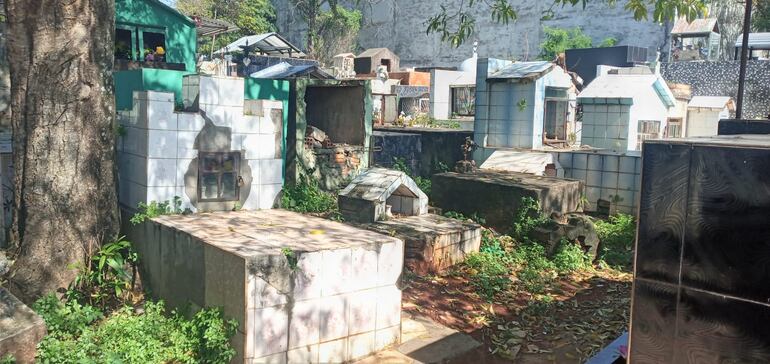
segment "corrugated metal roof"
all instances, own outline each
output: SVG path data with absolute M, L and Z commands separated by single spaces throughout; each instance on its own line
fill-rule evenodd
M 749 48 L 770 48 L 770 33 L 749 33 Z M 734 47 L 742 47 L 743 38 L 743 34 L 738 36 Z
M 289 42 L 277 33 L 272 32 L 260 34 L 244 36 L 213 53 L 218 54 L 240 51 L 244 48 L 248 48 L 261 54 L 279 56 L 284 55 L 292 57 L 304 57 L 305 55 L 301 50 Z
M 488 79 L 514 79 L 535 78 L 539 78 L 548 71 L 550 71 L 554 66 L 553 62 L 543 61 L 535 61 L 533 62 L 516 62 L 506 66 L 488 76 Z
M 269 79 L 286 79 L 306 76 L 310 78 L 325 79 L 333 79 L 333 77 L 325 72 L 315 65 L 292 65 L 286 62 L 281 62 L 281 63 L 274 65 L 253 73 L 249 76 L 252 78 Z
M 732 103 L 732 98 L 727 96 L 694 96 L 688 104 L 688 108 L 703 108 L 722 109 Z
M 395 56 L 395 53 L 394 53 L 387 48 L 371 48 L 367 49 L 357 56 L 357 58 L 368 57 L 373 57 L 377 55 L 382 52 L 386 52 L 389 56 Z
M 685 18 L 680 18 L 675 23 L 670 34 L 678 35 L 697 34 L 701 34 L 714 32 L 718 32 L 717 25 L 717 19 L 713 18 L 707 19 L 696 19 L 689 23 Z

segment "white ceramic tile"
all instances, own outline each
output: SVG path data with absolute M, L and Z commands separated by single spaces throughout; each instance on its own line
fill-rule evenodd
M 249 134 L 245 136 L 241 149 L 245 150 L 245 159 L 275 159 L 275 136 L 271 135 L 253 134 Z
M 174 93 L 170 92 L 154 91 L 146 91 L 146 98 L 147 100 L 156 101 L 169 102 L 173 103 L 174 101 Z
M 285 353 L 280 353 L 258 358 L 252 359 L 247 362 L 254 364 L 288 364 L 286 363 L 295 364 L 293 363 L 287 362 L 287 358 Z
M 163 159 L 149 158 L 147 161 L 147 186 L 157 186 L 161 187 L 177 186 L 176 181 L 176 171 L 177 173 L 176 159 L 169 159 L 165 158 Z
M 260 200 L 259 196 L 260 190 L 260 185 L 252 184 L 249 190 L 248 195 L 242 206 L 243 209 L 248 210 L 260 210 Z M 244 189 L 241 189 L 241 198 L 243 198 Z
M 131 181 L 143 185 L 147 185 L 147 158 L 127 153 L 119 153 L 119 174 L 121 181 Z
M 186 175 L 191 166 L 193 159 L 187 158 L 183 159 L 177 159 L 175 166 L 176 177 L 175 179 L 177 187 L 184 187 L 188 181 L 186 181 Z
M 391 327 L 378 330 L 375 333 L 375 346 L 373 350 L 378 351 L 392 345 L 396 345 L 400 343 L 401 328 L 399 324 L 398 326 Z
M 129 126 L 123 128 L 125 133 L 122 137 L 123 143 L 123 152 L 141 156 L 147 156 L 148 130 Z
M 324 342 L 342 338 L 348 336 L 349 307 L 347 295 L 335 295 L 337 296 L 321 297 L 320 318 L 320 341 Z
M 325 296 L 333 295 L 343 293 L 350 292 L 353 287 L 350 285 L 351 281 L 352 265 L 352 253 L 350 248 L 345 249 L 329 250 L 323 251 L 323 262 L 322 275 L 324 283 L 321 294 Z
M 375 325 L 376 329 L 380 329 L 401 324 L 400 323 L 401 315 L 401 291 L 395 285 L 378 288 L 377 291 L 377 308 L 376 321 Z
M 282 114 L 280 119 L 276 120 L 273 120 L 273 113 L 269 110 L 264 110 L 267 112 L 264 116 L 260 121 L 260 134 L 274 134 L 282 131 Z
M 376 250 L 359 247 L 355 248 L 352 248 L 352 274 L 350 283 L 354 291 L 376 287 L 378 278 L 377 269 L 378 255 Z
M 375 332 L 370 332 L 361 334 L 357 335 L 348 337 L 348 360 L 351 360 L 361 358 L 367 356 L 375 350 Z
M 247 115 L 243 115 L 237 122 L 233 124 L 233 132 L 242 133 L 247 133 L 256 134 L 260 132 L 260 123 L 262 122 L 261 117 L 257 116 Z
M 322 343 L 319 346 L 319 363 L 340 363 L 344 362 L 348 360 L 348 354 L 347 352 L 348 338 Z
M 173 102 L 161 101 L 149 101 L 147 107 L 148 129 L 169 130 L 177 130 L 177 115 L 174 111 L 174 106 Z
M 148 150 L 147 156 L 151 158 L 174 158 L 177 154 L 177 131 L 153 130 L 148 130 L 148 140 L 147 144 Z
M 298 258 L 297 267 L 294 285 L 294 297 L 296 301 L 321 297 L 321 288 L 323 284 L 323 280 L 321 274 L 322 265 L 324 264 L 322 252 L 313 252 L 301 253 Z
M 260 184 L 279 184 L 283 183 L 282 174 L 282 167 L 283 159 L 266 159 L 259 161 L 259 166 Z
M 219 93 L 218 98 L 220 104 L 228 106 L 243 106 L 244 102 L 244 80 L 241 78 L 236 78 L 214 78 L 214 82 L 217 84 L 217 88 Z
M 279 291 L 263 279 L 253 274 L 249 274 L 247 279 L 248 291 L 247 291 L 249 299 L 247 300 L 249 308 L 256 308 L 271 307 L 286 304 L 287 302 L 287 296 Z
M 282 189 L 282 184 L 260 184 L 259 187 L 259 209 L 272 209 L 278 201 L 279 203 L 278 198 Z
M 299 347 L 315 344 L 319 342 L 320 328 L 320 309 L 321 299 L 314 299 L 305 301 L 295 302 L 291 312 L 291 317 L 289 329 L 289 348 L 292 349 Z
M 176 191 L 175 186 L 171 186 L 165 187 L 158 186 L 154 187 L 147 187 L 147 192 L 146 201 L 143 201 L 147 203 L 154 201 L 160 202 L 169 201 L 173 201 Z
M 178 130 L 193 131 L 197 132 L 201 130 L 205 125 L 205 121 L 199 113 L 195 112 L 185 112 L 181 113 L 178 113 L 178 121 L 177 126 Z
M 195 140 L 199 132 L 189 131 L 178 131 L 177 136 L 177 151 L 176 158 L 196 158 L 198 154 L 198 150 L 195 149 Z
M 199 104 L 219 104 L 219 95 L 218 86 L 213 78 L 204 76 L 198 79 L 199 85 Z
M 377 289 L 370 289 L 368 290 L 354 292 L 348 295 L 349 309 L 350 313 L 348 326 L 349 334 L 352 335 L 364 332 L 375 330 L 375 320 L 377 309 Z
M 254 334 L 255 343 L 254 346 L 254 357 L 261 357 L 277 353 L 285 352 L 288 347 L 288 336 L 289 318 L 286 306 L 275 307 L 259 309 L 254 309 Z
M 311 346 L 302 347 L 288 351 L 287 354 L 288 363 L 293 364 L 312 364 L 319 363 L 319 345 L 309 345 Z
M 395 284 L 400 276 L 403 266 L 403 243 L 398 242 L 381 244 L 378 259 L 378 278 L 377 285 L 382 286 Z

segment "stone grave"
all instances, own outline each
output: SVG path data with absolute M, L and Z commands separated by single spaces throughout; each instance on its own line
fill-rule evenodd
M 34 362 L 36 351 L 36 345 L 42 340 L 46 333 L 46 328 L 43 319 L 4 288 L 0 287 L 0 360 L 5 359 L 8 354 L 15 358 L 15 362 L 21 364 Z
M 411 270 L 419 274 L 435 273 L 462 261 L 468 253 L 478 251 L 481 238 L 481 229 L 479 225 L 428 213 L 428 198 L 410 177 L 403 172 L 381 168 L 372 168 L 355 178 L 338 196 L 340 211 L 347 222 L 374 231 L 399 238 L 405 242 L 405 265 Z

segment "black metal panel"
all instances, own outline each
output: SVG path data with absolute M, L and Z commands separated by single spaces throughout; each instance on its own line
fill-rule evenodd
M 685 145 L 645 144 L 643 154 L 642 191 L 646 192 L 641 194 L 636 265 L 636 275 L 641 278 L 654 279 L 671 283 L 678 283 L 681 247 L 686 217 L 686 200 L 689 172 L 690 149 Z
M 678 335 L 673 363 L 770 363 L 770 306 L 726 297 L 706 292 L 693 291 L 686 288 L 682 290 L 679 305 L 679 318 L 676 326 Z
M 675 327 L 672 323 L 676 321 L 677 289 L 675 285 L 637 280 L 634 283 L 634 296 L 632 310 L 632 318 L 633 322 L 630 335 L 632 354 L 635 363 L 662 363 L 671 362 L 674 352 Z
M 757 134 L 770 134 L 770 120 L 751 120 L 729 119 L 724 119 L 719 121 L 718 128 L 718 134 L 721 135 Z
M 577 73 L 584 81 L 585 86 L 596 78 L 596 70 L 598 65 L 605 65 L 619 67 L 630 67 L 636 64 L 640 64 L 648 61 L 648 49 L 639 47 L 629 46 L 618 46 L 614 47 L 595 48 L 575 49 L 570 49 L 565 51 L 565 60 L 568 70 Z
M 770 302 L 770 150 L 764 149 L 697 147 L 692 152 L 690 187 L 690 199 L 688 205 L 688 221 L 685 235 L 682 271 L 682 283 L 688 286 L 764 302 Z
M 770 363 L 770 138 L 756 137 L 752 138 L 716 137 L 712 139 L 700 139 L 646 142 L 643 151 L 643 174 L 632 310 L 631 316 L 630 357 L 632 363 Z

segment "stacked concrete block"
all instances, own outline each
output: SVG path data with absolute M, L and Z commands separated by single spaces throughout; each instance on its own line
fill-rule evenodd
M 586 151 L 562 151 L 554 152 L 560 164 L 564 170 L 564 177 L 583 181 L 585 186 L 585 203 L 583 208 L 589 211 L 596 211 L 599 199 L 612 202 L 612 207 L 616 212 L 634 213 L 638 205 L 638 195 L 640 187 L 641 173 L 641 157 L 637 154 L 620 154 L 608 152 Z
M 401 293 L 397 285 L 403 266 L 404 244 L 399 239 L 327 220 L 279 210 L 162 216 L 132 229 L 137 248 L 142 257 L 144 276 L 152 294 L 177 308 L 191 302 L 193 307 L 223 307 L 225 315 L 238 321 L 238 330 L 232 341 L 238 353 L 234 362 L 263 363 L 322 363 L 351 361 L 399 342 Z
M 463 261 L 468 254 L 479 251 L 481 240 L 481 226 L 469 221 L 463 221 L 432 214 L 418 215 L 361 225 L 370 230 L 393 236 L 404 241 L 405 247 L 404 265 L 413 272 L 422 275 L 429 274 L 435 274 Z
M 195 104 L 199 111 L 175 112 L 173 94 L 152 91 L 134 92 L 134 110 L 118 112 L 118 120 L 123 131 L 118 146 L 120 185 L 120 201 L 125 207 L 134 208 L 139 202 L 168 201 L 180 196 L 184 208 L 208 211 L 233 208 L 228 205 L 199 206 L 197 192 L 197 159 L 200 152 L 240 152 L 240 174 L 247 186 L 240 186 L 240 207 L 248 209 L 267 209 L 273 206 L 283 184 L 283 164 L 282 159 L 283 137 L 282 104 L 276 101 L 262 100 L 244 101 L 243 79 L 192 75 L 183 79 L 183 93 L 186 106 Z M 207 127 L 218 129 L 219 136 L 202 132 Z M 203 150 L 202 145 L 218 144 L 217 150 Z M 225 142 L 205 140 L 208 138 L 226 138 Z

